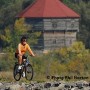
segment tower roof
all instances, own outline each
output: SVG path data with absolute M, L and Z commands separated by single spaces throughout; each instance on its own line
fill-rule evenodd
M 58 0 L 36 0 L 33 4 L 29 6 L 17 15 L 17 17 L 30 18 L 79 18 L 80 16 L 75 12 L 60 1 Z

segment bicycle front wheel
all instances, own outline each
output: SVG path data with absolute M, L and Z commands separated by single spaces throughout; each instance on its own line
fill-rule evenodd
M 21 74 L 18 70 L 18 66 L 20 65 L 16 64 L 15 64 L 13 72 L 14 79 L 17 81 L 19 81 L 21 77 Z
M 28 80 L 32 80 L 33 78 L 33 69 L 31 64 L 28 64 L 26 67 L 25 72 L 27 81 Z

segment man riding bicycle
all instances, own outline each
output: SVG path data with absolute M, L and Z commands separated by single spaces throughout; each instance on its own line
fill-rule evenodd
M 19 67 L 17 68 L 20 70 L 22 66 L 22 64 L 21 66 L 22 62 L 24 55 L 26 52 L 26 51 L 30 51 L 29 52 L 31 56 L 35 56 L 35 55 L 28 44 L 27 44 L 26 40 L 27 41 L 25 36 L 24 35 L 21 39 L 21 41 L 18 45 L 18 49 L 17 47 L 15 54 L 15 57 L 18 58 Z

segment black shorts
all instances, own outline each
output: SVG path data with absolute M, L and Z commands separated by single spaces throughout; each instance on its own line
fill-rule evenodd
M 18 54 L 20 53 L 15 53 L 15 58 L 18 58 Z
M 15 53 L 15 58 L 18 58 L 18 54 L 20 53 Z M 26 59 L 27 58 L 24 54 L 22 57 L 22 59 Z

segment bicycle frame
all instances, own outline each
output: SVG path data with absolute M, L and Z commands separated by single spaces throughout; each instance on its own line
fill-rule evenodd
M 28 57 L 28 56 L 24 59 L 23 60 L 22 65 L 26 65 L 30 64 Z

